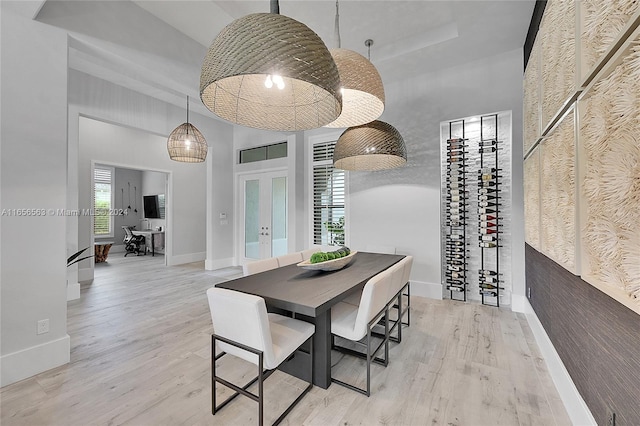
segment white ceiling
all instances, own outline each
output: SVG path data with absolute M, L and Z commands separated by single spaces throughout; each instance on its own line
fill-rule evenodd
M 200 66 L 207 48 L 222 28 L 233 20 L 250 13 L 269 12 L 269 1 L 162 0 L 82 1 L 47 0 L 37 17 L 40 21 L 67 29 L 77 41 L 70 49 L 70 67 L 82 71 L 181 106 L 184 102 L 183 94 L 198 96 Z M 368 38 L 375 40 L 371 52 L 371 60 L 378 69 L 385 84 L 521 48 L 524 44 L 535 0 L 455 0 L 441 1 L 419 0 L 340 0 L 340 24 L 341 46 L 368 55 L 364 42 Z M 280 13 L 301 21 L 321 36 L 329 48 L 337 46 L 334 35 L 336 2 L 332 0 L 280 0 Z
M 463 61 L 467 61 L 523 47 L 534 4 L 532 0 L 467 1 L 457 0 L 441 1 L 419 0 L 380 0 L 376 1 L 356 0 L 342 0 L 339 5 L 341 46 L 356 51 L 366 56 L 368 51 L 363 42 L 367 39 L 374 39 L 370 58 L 374 64 L 390 70 L 390 78 L 431 70 Z M 160 1 L 136 0 L 136 4 L 207 48 L 221 29 L 233 20 L 248 14 L 269 11 L 269 1 L 222 1 L 206 0 Z M 280 13 L 303 22 L 318 34 L 329 48 L 336 47 L 335 28 L 336 1 L 330 0 L 282 0 L 280 4 Z M 395 63 L 398 59 L 403 62 L 404 74 Z

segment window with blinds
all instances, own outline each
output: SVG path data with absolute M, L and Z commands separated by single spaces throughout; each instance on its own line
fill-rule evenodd
M 113 207 L 113 169 L 96 167 L 94 170 L 94 210 L 93 214 L 94 220 L 94 236 L 113 236 L 113 217 L 110 213 Z
M 332 158 L 336 141 L 316 143 L 313 146 L 313 156 L 312 165 L 313 177 L 312 181 L 313 187 L 313 243 L 321 245 L 345 245 L 345 171 L 334 168 Z

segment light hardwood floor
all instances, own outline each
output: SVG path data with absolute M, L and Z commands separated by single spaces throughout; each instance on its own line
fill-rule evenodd
M 164 267 L 162 257 L 127 257 L 113 253 L 107 265 L 98 265 L 94 282 L 81 288 L 81 299 L 68 303 L 68 330 L 72 344 L 70 364 L 43 373 L 0 390 L 1 425 L 227 425 L 256 424 L 257 404 L 241 396 L 214 416 L 210 414 L 210 343 L 211 321 L 205 291 L 216 283 L 242 275 L 239 267 L 205 272 L 202 263 Z M 552 381 L 524 316 L 506 310 L 456 302 L 416 298 L 412 299 L 412 326 L 405 328 L 402 345 L 391 344 L 389 367 L 372 366 L 372 394 L 369 398 L 334 384 L 327 390 L 314 387 L 282 424 L 302 425 L 569 425 L 570 421 Z M 266 381 L 265 422 L 272 421 L 304 385 L 294 378 L 278 372 Z M 334 374 L 363 384 L 365 370 L 362 361 L 336 354 Z M 251 364 L 225 357 L 220 366 L 233 380 L 246 380 L 254 373 Z M 228 391 L 220 389 L 219 396 L 227 395 Z

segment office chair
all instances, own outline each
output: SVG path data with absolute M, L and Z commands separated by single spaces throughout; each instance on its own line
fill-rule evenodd
M 145 237 L 141 235 L 134 235 L 131 230 L 135 228 L 135 226 L 122 226 L 125 232 L 125 236 L 123 242 L 125 245 L 125 251 L 126 249 L 125 257 L 129 254 L 135 253 L 136 255 L 140 255 L 140 253 L 146 254 L 146 249 L 141 249 L 140 246 L 145 246 Z

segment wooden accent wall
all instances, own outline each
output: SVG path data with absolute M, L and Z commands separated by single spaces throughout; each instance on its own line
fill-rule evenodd
M 607 425 L 611 410 L 616 414 L 616 426 L 640 425 L 640 316 L 601 291 L 566 270 L 527 244 L 525 252 L 526 260 L 526 280 L 527 294 L 531 295 L 529 300 L 575 384 L 599 425 Z

